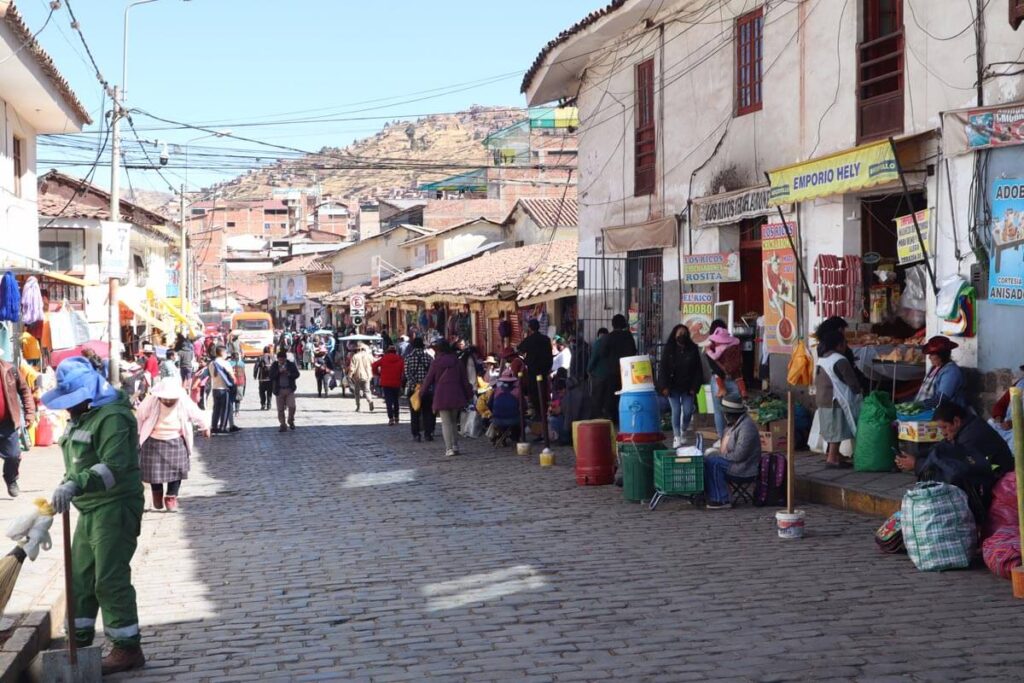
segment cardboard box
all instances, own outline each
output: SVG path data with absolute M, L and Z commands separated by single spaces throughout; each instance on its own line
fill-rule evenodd
M 771 422 L 767 425 L 768 429 L 760 432 L 761 448 L 762 452 L 766 453 L 771 452 L 779 452 L 783 453 L 787 452 L 788 443 L 787 424 L 787 420 L 779 420 Z
M 932 443 L 940 441 L 943 438 L 938 426 L 938 422 L 932 421 L 900 421 L 898 429 L 898 439 L 918 443 Z

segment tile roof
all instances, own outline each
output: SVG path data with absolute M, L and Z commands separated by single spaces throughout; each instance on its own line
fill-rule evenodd
M 37 200 L 39 217 L 44 218 L 90 219 L 109 221 L 111 217 L 109 208 L 110 196 L 108 192 L 77 178 L 53 170 L 39 177 Z M 175 222 L 159 214 L 126 200 L 122 199 L 120 203 L 122 218 L 163 239 L 177 242 L 180 238 Z M 57 186 L 69 187 L 73 192 L 72 196 L 60 193 Z
M 314 253 L 295 257 L 289 260 L 274 266 L 269 272 L 281 274 L 288 273 L 304 273 L 330 271 L 331 267 L 321 259 L 324 255 L 320 253 Z
M 519 200 L 517 205 L 522 207 L 531 217 L 538 226 L 542 228 L 567 227 L 574 227 L 578 225 L 578 204 L 575 198 L 558 199 L 554 198 L 525 198 Z
M 433 297 L 459 299 L 488 299 L 495 296 L 500 288 L 508 286 L 519 288 L 534 273 L 542 273 L 554 266 L 567 266 L 575 270 L 578 247 L 577 240 L 565 240 L 491 252 L 461 263 L 400 283 L 381 292 L 382 297 L 398 299 L 421 299 Z M 544 289 L 546 277 L 532 289 Z M 550 284 L 559 285 L 562 279 L 552 279 Z
M 594 11 L 578 22 L 560 33 L 545 45 L 525 74 L 521 86 L 521 92 L 526 93 L 530 86 L 533 79 L 539 71 L 551 51 L 581 31 L 622 7 L 627 0 L 613 0 L 604 8 Z
M 82 104 L 68 82 L 59 71 L 51 58 L 43 49 L 21 16 L 17 11 L 12 1 L 4 12 L 3 21 L 13 33 L 17 41 L 24 46 L 23 51 L 35 61 L 46 77 L 64 101 L 79 119 L 80 125 L 87 125 L 93 122 L 89 113 Z

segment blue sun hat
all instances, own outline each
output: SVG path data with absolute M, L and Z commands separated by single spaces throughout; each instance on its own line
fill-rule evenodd
M 80 356 L 64 359 L 57 368 L 56 373 L 57 387 L 43 394 L 41 400 L 46 407 L 54 410 L 71 408 L 89 400 L 91 407 L 100 407 L 117 399 L 119 393 L 100 373 L 95 370 L 89 360 Z

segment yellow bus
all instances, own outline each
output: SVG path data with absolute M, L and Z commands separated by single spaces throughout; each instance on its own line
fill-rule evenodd
M 273 345 L 273 320 L 269 313 L 263 312 L 241 312 L 231 315 L 231 333 L 238 335 L 244 358 L 248 359 L 259 357 L 263 352 L 264 347 Z

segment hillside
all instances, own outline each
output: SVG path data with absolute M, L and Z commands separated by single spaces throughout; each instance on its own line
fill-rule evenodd
M 433 115 L 413 121 L 390 121 L 375 135 L 354 141 L 350 146 L 323 148 L 319 153 L 339 157 L 350 155 L 364 159 L 399 159 L 404 161 L 390 162 L 391 166 L 404 166 L 408 163 L 435 163 L 441 161 L 458 165 L 484 165 L 488 162 L 482 142 L 488 134 L 523 119 L 526 112 L 494 107 L 473 106 L 467 111 L 451 115 Z M 459 169 L 444 170 L 397 168 L 348 169 L 330 168 L 334 159 L 304 157 L 296 160 L 282 160 L 208 189 L 221 191 L 226 198 L 243 199 L 267 198 L 276 190 L 312 187 L 318 180 L 323 193 L 339 198 L 357 200 L 361 198 L 397 196 L 420 185 L 463 172 Z

